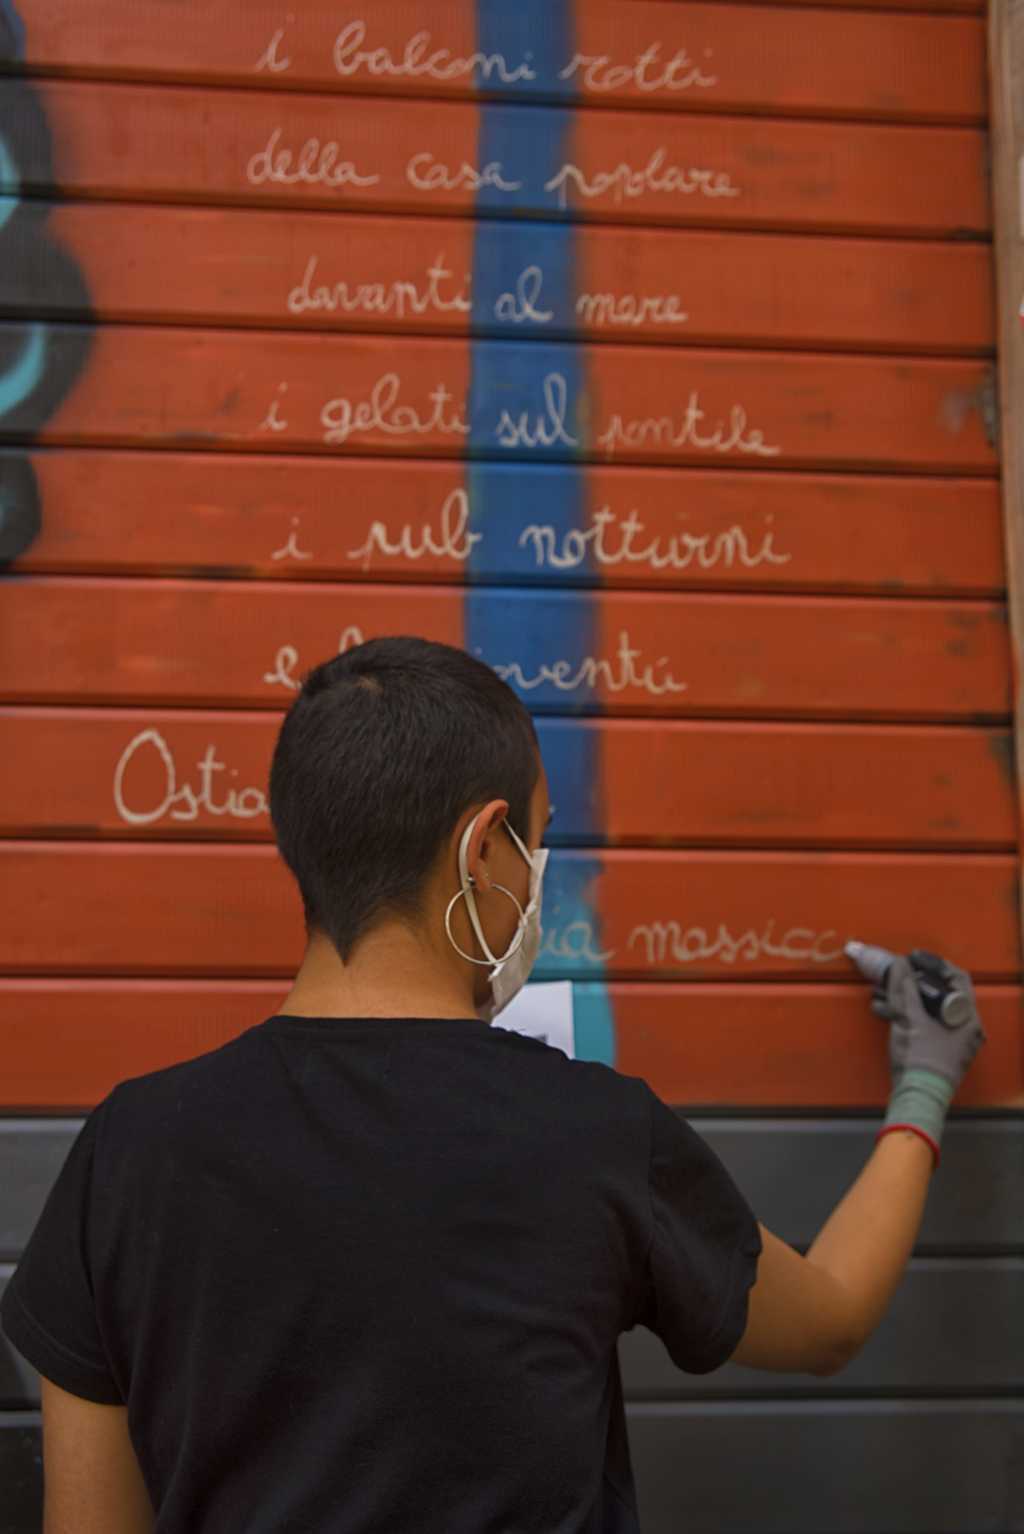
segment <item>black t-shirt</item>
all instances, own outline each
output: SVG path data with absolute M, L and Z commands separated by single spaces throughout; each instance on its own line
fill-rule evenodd
M 119 1083 L 85 1118 L 4 1295 L 0 1316 L 10 1340 L 41 1373 L 68 1391 L 99 1402 L 122 1403 L 162 1534 L 636 1534 L 638 1525 L 616 1347 L 617 1335 L 639 1323 L 658 1333 L 681 1369 L 702 1373 L 723 1364 L 742 1335 L 761 1242 L 754 1215 L 713 1151 L 640 1080 L 478 1019 L 307 1019 L 275 1015 L 205 1055 Z

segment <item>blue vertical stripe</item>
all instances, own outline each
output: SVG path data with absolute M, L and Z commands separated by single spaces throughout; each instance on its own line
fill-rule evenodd
M 529 676 L 540 662 L 568 661 L 574 669 L 597 650 L 596 602 L 581 591 L 573 601 L 547 601 L 526 626 L 514 593 L 475 584 L 490 564 L 484 546 L 510 523 L 510 496 L 530 494 L 531 518 L 553 529 L 556 539 L 586 524 L 586 489 L 582 462 L 547 475 L 509 470 L 495 477 L 492 463 L 501 457 L 533 460 L 580 454 L 585 443 L 584 350 L 572 341 L 577 267 L 576 230 L 571 220 L 542 226 L 516 213 L 526 191 L 552 179 L 571 156 L 572 109 L 481 103 L 476 164 L 497 166 L 505 185 L 520 183 L 519 193 L 486 186 L 477 196 L 473 262 L 474 332 L 512 329 L 515 340 L 472 340 L 468 410 L 470 459 L 466 471 L 471 529 L 484 535 L 471 556 L 465 610 L 466 648 L 497 667 L 517 662 Z M 540 82 L 553 79 L 575 53 L 572 0 L 477 0 L 477 48 L 482 54 L 529 58 Z M 600 869 L 597 859 L 554 854 L 549 862 L 544 897 L 545 947 L 536 971 L 538 980 L 580 970 L 580 961 L 557 957 L 559 934 L 572 929 L 575 949 L 601 951 L 600 921 L 592 895 Z M 588 783 L 587 808 L 599 801 L 599 765 L 591 731 L 569 728 L 544 731 L 544 753 L 558 825 L 559 801 Z M 587 959 L 584 972 L 593 973 L 582 1009 L 578 1055 L 607 1059 L 614 1054 L 610 1010 L 598 962 Z M 550 422 L 564 400 L 563 437 L 547 444 L 534 423 Z M 512 446 L 502 446 L 498 427 L 504 411 Z M 504 493 L 488 498 L 497 481 Z M 528 705 L 542 701 L 523 692 Z
M 579 472 L 572 464 L 526 463 L 520 460 L 496 463 L 491 461 L 473 463 L 470 470 L 479 515 L 477 532 L 486 524 L 486 539 L 475 546 L 466 579 L 478 582 L 501 578 L 518 583 L 561 583 L 573 586 L 598 583 L 601 574 L 591 551 L 594 544 L 573 536 L 579 529 L 572 527 L 567 541 L 565 506 L 577 499 L 576 477 Z
M 6 20 L 8 28 L 14 47 L 14 57 L 24 58 L 26 36 L 24 23 L 13 0 L 0 0 L 0 20 Z

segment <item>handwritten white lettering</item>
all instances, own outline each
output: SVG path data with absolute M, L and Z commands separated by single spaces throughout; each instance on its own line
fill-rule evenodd
M 273 670 L 263 674 L 263 682 L 272 685 L 282 685 L 297 691 L 300 685 L 294 674 L 299 660 L 297 648 L 290 645 L 283 645 L 277 651 Z
M 428 555 L 441 558 L 450 558 L 463 563 L 468 559 L 473 547 L 482 540 L 484 534 L 468 530 L 470 514 L 468 495 L 464 489 L 457 488 L 447 496 L 440 509 L 440 527 L 437 536 L 428 524 L 414 531 L 412 524 L 403 525 L 396 538 L 392 539 L 387 524 L 374 520 L 363 544 L 347 553 L 347 559 L 361 561 L 364 569 L 368 569 L 375 554 L 388 558 L 400 558 L 416 561 Z
M 114 772 L 113 793 L 117 814 L 130 825 L 151 825 L 164 818 L 180 821 L 195 821 L 202 814 L 248 820 L 267 813 L 267 802 L 264 792 L 257 787 L 228 788 L 222 801 L 215 799 L 214 775 L 228 771 L 230 777 L 237 777 L 239 771 L 218 760 L 215 745 L 209 744 L 197 764 L 199 779 L 198 788 L 184 782 L 179 786 L 175 761 L 167 742 L 158 730 L 152 728 L 140 732 L 131 740 L 119 759 Z M 125 780 L 132 764 L 147 748 L 155 753 L 163 774 L 158 793 L 153 802 L 144 808 L 129 803 Z
M 454 170 L 427 151 L 423 151 L 411 157 L 406 166 L 406 177 L 410 184 L 418 190 L 429 191 L 446 191 L 463 190 L 475 193 L 488 187 L 504 192 L 519 191 L 524 183 L 505 179 L 501 161 L 492 161 L 479 168 L 464 161 Z
M 278 385 L 278 395 L 271 400 L 265 417 L 258 430 L 280 432 L 288 429 L 288 423 L 280 414 L 280 408 L 282 401 L 282 397 L 287 391 L 288 384 L 284 381 Z
M 649 94 L 660 90 L 681 91 L 693 88 L 710 88 L 718 83 L 717 76 L 704 74 L 698 65 L 693 62 L 685 48 L 680 49 L 668 60 L 661 59 L 661 44 L 655 41 L 628 64 L 614 64 L 609 55 L 587 55 L 577 52 L 572 59 L 558 74 L 558 79 L 567 80 L 577 76 L 585 89 L 597 92 L 618 90 L 630 86 Z
M 256 66 L 256 72 L 267 71 L 273 73 L 281 73 L 290 67 L 291 60 L 287 57 L 281 58 L 277 54 L 285 34 L 285 28 L 281 27 L 274 34 L 267 48 Z
M 384 47 L 365 49 L 366 23 L 359 18 L 346 25 L 336 38 L 334 46 L 334 66 L 339 74 L 350 77 L 363 70 L 370 76 L 400 78 L 426 77 L 446 82 L 474 75 L 481 80 L 510 84 L 537 79 L 530 62 L 532 54 L 525 52 L 521 63 L 513 65 L 500 53 L 486 54 L 478 51 L 461 57 L 445 47 L 434 48 L 429 30 L 418 31 L 408 40 L 399 57 Z
M 313 557 L 311 553 L 300 549 L 297 542 L 297 531 L 300 519 L 294 515 L 291 519 L 291 527 L 286 543 L 270 555 L 273 560 L 292 558 L 298 560 L 307 560 Z
M 706 412 L 700 407 L 698 390 L 690 393 L 685 412 L 680 420 L 669 416 L 627 419 L 618 413 L 613 413 L 606 427 L 597 437 L 597 446 L 605 448 L 609 458 L 617 447 L 635 448 L 647 445 L 678 448 L 688 446 L 700 451 L 752 453 L 762 456 L 775 456 L 781 451 L 780 447 L 765 443 L 763 432 L 757 428 L 747 429 L 747 412 L 741 404 L 732 404 L 727 420 L 718 419 L 711 433 L 702 434 L 698 429 L 699 423 L 705 419 Z
M 614 659 L 586 656 L 575 671 L 568 660 L 541 665 L 534 674 L 527 676 L 519 663 L 495 664 L 491 667 L 499 676 L 528 692 L 548 683 L 561 691 L 573 691 L 583 687 L 594 688 L 602 681 L 609 692 L 620 692 L 634 687 L 653 696 L 685 691 L 689 684 L 675 680 L 670 671 L 662 671 L 670 664 L 667 656 L 646 664 L 639 664 L 642 652 L 631 645 L 628 632 L 622 630 Z M 299 659 L 297 648 L 286 643 L 277 650 L 273 670 L 264 673 L 263 681 L 270 685 L 281 685 L 295 691 L 301 684 L 296 675 Z M 340 653 L 363 642 L 363 636 L 358 626 L 351 626 L 342 631 L 338 649 Z M 483 656 L 479 647 L 474 653 Z
M 751 927 L 737 937 L 721 922 L 712 937 L 709 930 L 696 925 L 684 930 L 679 921 L 660 921 L 634 926 L 627 940 L 627 948 L 641 946 L 648 965 L 662 964 L 668 961 L 683 964 L 714 959 L 731 966 L 740 960 L 752 963 L 764 958 L 781 958 L 799 962 L 830 963 L 844 952 L 834 928 L 819 933 L 811 929 L 792 927 L 779 939 L 774 938 L 775 919 L 771 918 L 760 933 Z
M 290 290 L 287 300 L 287 310 L 296 315 L 312 312 L 352 314 L 360 313 L 401 319 L 422 315 L 430 311 L 441 314 L 471 312 L 472 306 L 469 290 L 470 278 L 466 273 L 461 284 L 457 284 L 441 253 L 426 270 L 425 280 L 396 280 L 389 283 L 373 282 L 353 284 L 343 280 L 328 284 L 316 282 L 319 256 L 315 254 L 308 258 L 302 281 Z
M 324 428 L 323 441 L 333 444 L 343 443 L 353 435 L 376 432 L 398 437 L 416 435 L 466 436 L 470 432 L 467 423 L 454 407 L 452 394 L 441 382 L 426 396 L 433 408 L 421 414 L 416 406 L 398 403 L 401 381 L 396 372 L 382 375 L 373 386 L 368 399 L 355 402 L 343 396 L 326 402 L 321 411 L 321 424 Z
M 563 927 L 542 928 L 541 942 L 538 951 L 538 958 L 545 957 L 563 961 L 583 961 L 596 964 L 605 963 L 614 957 L 615 949 L 602 949 L 597 946 L 598 939 L 591 922 L 584 919 L 577 919 Z
M 624 162 L 609 170 L 598 171 L 589 176 L 574 164 L 566 163 L 543 185 L 546 191 L 558 193 L 558 205 L 563 209 L 568 206 L 570 184 L 581 197 L 592 198 L 611 194 L 616 203 L 648 193 L 678 193 L 686 196 L 696 193 L 709 198 L 740 196 L 741 189 L 733 185 L 729 172 L 702 168 L 665 165 L 667 150 L 661 147 L 653 151 L 646 165 L 638 169 Z
M 265 183 L 318 185 L 334 188 L 349 186 L 360 188 L 376 185 L 382 179 L 377 173 L 361 173 L 352 161 L 340 159 L 340 145 L 333 140 L 322 143 L 318 138 L 309 138 L 295 156 L 290 149 L 278 148 L 283 129 L 277 127 L 273 131 L 265 149 L 254 154 L 248 162 L 246 174 L 250 184 L 259 186 Z
M 301 679 L 295 675 L 299 660 L 298 651 L 294 646 L 286 644 L 278 648 L 273 670 L 265 673 L 262 680 L 268 685 L 281 685 L 296 692 L 301 686 Z M 352 624 L 341 632 L 338 647 L 339 655 L 364 642 L 364 635 L 358 626 Z
M 506 408 L 502 410 L 495 431 L 495 438 L 499 445 L 506 448 L 525 447 L 549 447 L 559 443 L 571 447 L 578 447 L 578 439 L 567 429 L 568 393 L 566 378 L 556 372 L 545 376 L 542 385 L 543 409 L 535 414 L 526 409 L 515 416 Z
M 512 289 L 501 294 L 494 305 L 496 318 L 516 324 L 528 322 L 547 324 L 553 317 L 553 311 L 538 309 L 543 281 L 543 271 L 538 265 L 530 265 L 519 274 Z
M 685 324 L 689 318 L 688 313 L 680 308 L 681 301 L 678 295 L 664 295 L 640 296 L 627 293 L 620 294 L 583 292 L 578 296 L 575 306 L 576 316 L 585 324 L 598 328 L 603 326 L 618 327 L 638 327 L 645 324 Z
M 493 669 L 505 680 L 527 692 L 548 684 L 559 691 L 570 692 L 583 688 L 594 690 L 602 683 L 606 690 L 613 693 L 636 689 L 655 696 L 686 691 L 689 683 L 677 681 L 666 668 L 670 665 L 667 655 L 640 666 L 641 650 L 631 645 L 628 631 L 621 631 L 614 658 L 586 656 L 574 670 L 571 661 L 563 660 L 542 664 L 529 676 L 518 662 L 494 665 Z
M 518 547 L 532 547 L 536 565 L 562 570 L 576 568 L 590 558 L 598 565 L 642 564 L 654 570 L 685 570 L 693 565 L 708 570 L 719 566 L 756 568 L 764 563 L 781 564 L 791 562 L 792 554 L 779 554 L 774 547 L 775 529 L 765 531 L 756 547 L 742 526 L 734 525 L 717 533 L 694 534 L 686 531 L 650 537 L 635 508 L 620 519 L 606 505 L 593 513 L 590 527 L 561 530 L 550 524 L 528 524 L 519 536 Z M 648 541 L 636 543 L 646 536 Z

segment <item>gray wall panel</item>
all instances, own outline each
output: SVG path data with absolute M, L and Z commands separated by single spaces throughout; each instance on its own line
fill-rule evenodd
M 40 1534 L 42 1523 L 42 1489 L 43 1485 L 41 1435 L 38 1413 L 0 1413 L 0 1534 Z
M 872 1150 L 881 1115 L 875 1119 L 810 1118 L 767 1120 L 690 1117 L 690 1122 L 715 1148 L 745 1194 L 761 1221 L 782 1238 L 800 1247 L 810 1243 L 843 1193 L 853 1183 Z M 987 1247 L 1024 1252 L 1024 1114 L 976 1118 L 951 1118 L 943 1138 L 941 1166 L 935 1172 L 917 1251 L 983 1250 Z
M 1024 1405 L 1020 1402 L 890 1402 L 634 1404 L 627 1411 L 643 1534 L 866 1534 L 1020 1534 L 1024 1529 Z
M 6 1410 L 38 1407 L 40 1395 L 39 1376 L 37 1370 L 14 1346 L 0 1327 L 0 1409 Z M 0 1264 L 0 1293 L 1 1295 L 13 1270 L 13 1264 Z
M 17 1260 L 45 1199 L 84 1120 L 81 1116 L 57 1118 L 19 1116 L 0 1118 L 0 1261 Z

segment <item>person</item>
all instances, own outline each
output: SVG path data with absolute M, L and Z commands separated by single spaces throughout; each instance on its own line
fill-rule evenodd
M 3 1299 L 5 1330 L 42 1376 L 47 1534 L 282 1534 L 286 1529 L 338 1534 L 634 1534 L 639 1528 L 616 1343 L 633 1326 L 651 1328 L 680 1369 L 704 1374 L 732 1359 L 756 1368 L 832 1375 L 857 1353 L 882 1317 L 914 1245 L 950 1098 L 984 1035 L 976 1009 L 968 1026 L 946 1031 L 919 1008 L 906 959 L 890 967 L 886 996 L 896 1080 L 885 1123 L 865 1167 L 803 1256 L 763 1226 L 710 1146 L 643 1081 L 492 1023 L 518 992 L 536 952 L 551 802 L 531 716 L 495 672 L 461 650 L 406 636 L 371 640 L 311 670 L 280 728 L 270 772 L 270 809 L 279 850 L 299 885 L 307 926 L 307 953 L 280 1010 L 217 1050 L 119 1083 L 85 1120 Z

